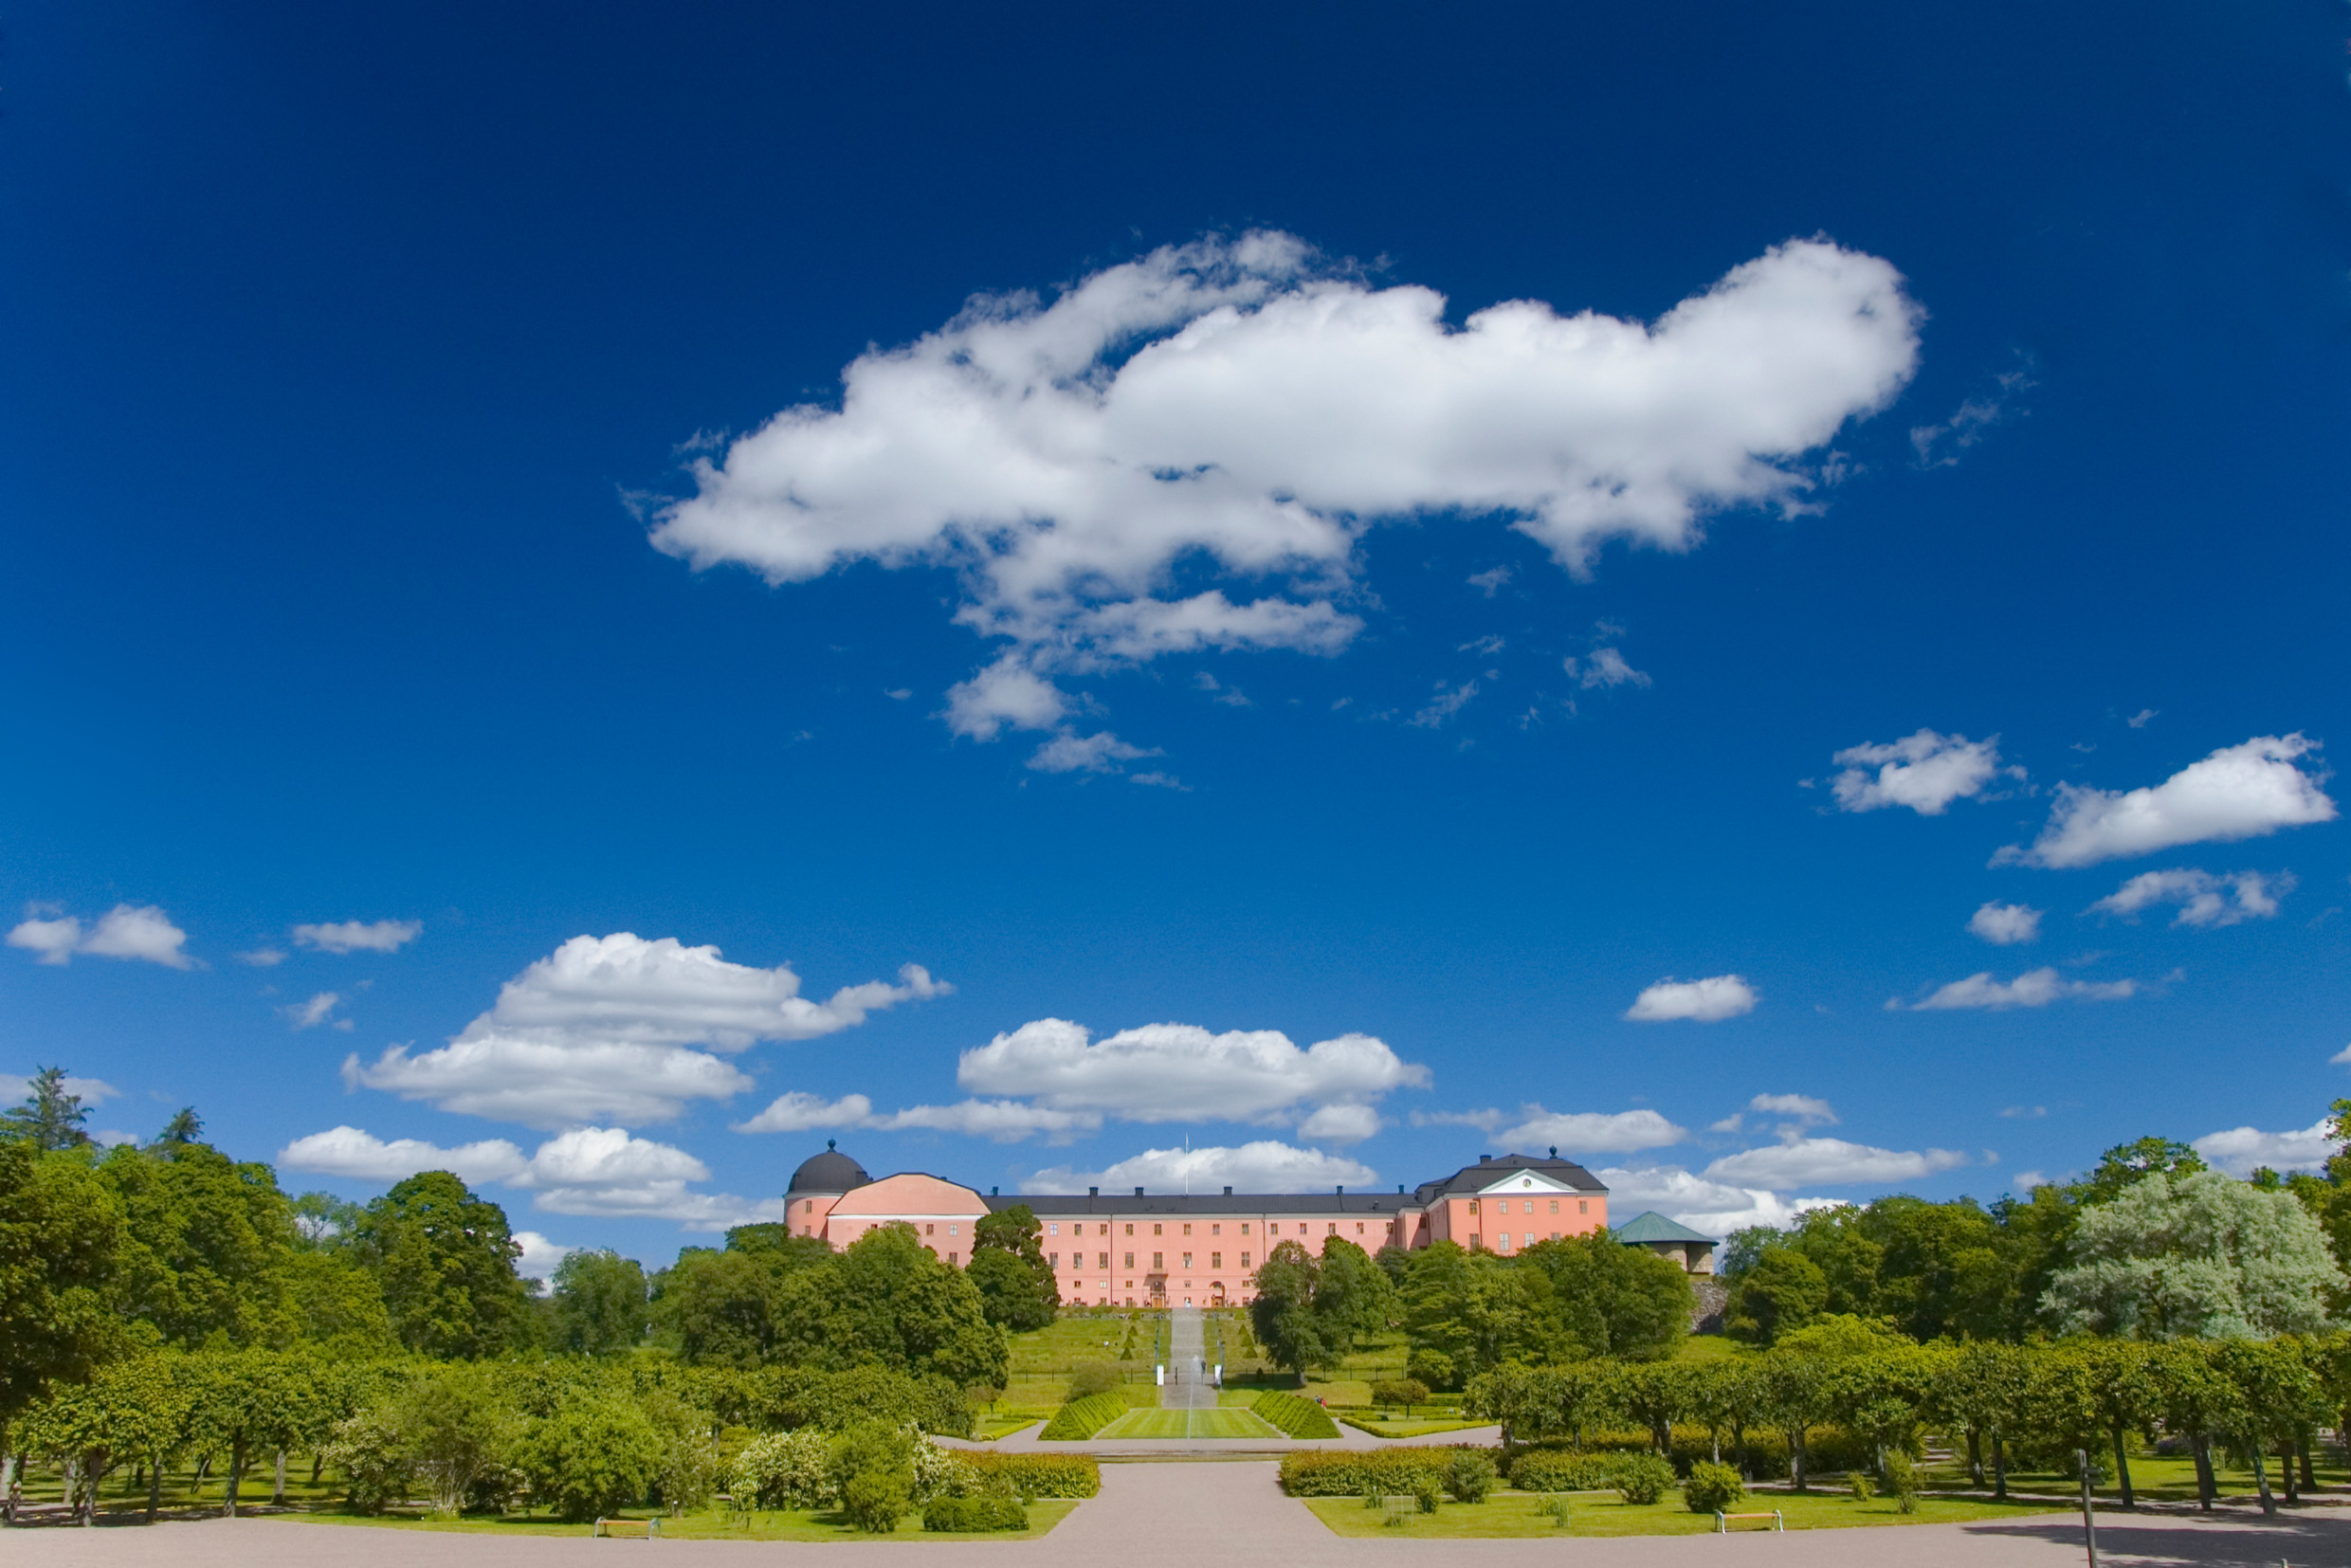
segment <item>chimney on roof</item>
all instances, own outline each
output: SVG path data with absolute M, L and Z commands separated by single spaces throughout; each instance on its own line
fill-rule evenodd
M 1490 1153 L 1482 1153 L 1480 1158 L 1480 1164 L 1488 1164 L 1492 1162 L 1493 1158 Z
M 1403 1195 L 1406 1191 L 1404 1184 L 1398 1184 L 1397 1189 L 1398 1195 Z
M 1558 1152 L 1557 1146 L 1549 1146 L 1549 1157 L 1554 1160 L 1558 1159 Z
M 1343 1199 L 1344 1192 L 1343 1184 L 1337 1187 L 1337 1194 L 1340 1198 Z
M 1141 1198 L 1144 1194 L 1144 1189 L 1141 1185 L 1135 1188 L 1135 1197 Z
M 991 1196 L 996 1196 L 1000 1195 L 1000 1187 L 992 1187 Z
M 1098 1186 L 1088 1187 L 1089 1198 L 1099 1198 L 1100 1190 Z
M 1226 1185 L 1223 1189 L 1223 1195 L 1230 1197 L 1233 1193 L 1233 1188 L 1230 1185 Z

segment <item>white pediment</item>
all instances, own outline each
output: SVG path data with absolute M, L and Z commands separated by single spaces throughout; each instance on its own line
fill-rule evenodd
M 1536 1171 L 1520 1170 L 1510 1172 L 1479 1190 L 1481 1195 L 1506 1196 L 1520 1194 L 1556 1195 L 1576 1194 L 1578 1190 L 1556 1178 Z

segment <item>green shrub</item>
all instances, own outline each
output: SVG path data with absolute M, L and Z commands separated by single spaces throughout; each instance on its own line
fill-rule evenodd
M 1438 1511 L 1440 1497 L 1439 1488 L 1433 1481 L 1424 1481 L 1415 1486 L 1413 1494 L 1418 1512 L 1425 1514 L 1434 1514 Z
M 1128 1409 L 1122 1396 L 1116 1393 L 1102 1393 L 1068 1401 L 1063 1405 L 1040 1434 L 1040 1440 L 1052 1441 L 1084 1440 L 1091 1437 L 1125 1413 Z
M 415 1464 L 393 1417 L 385 1407 L 379 1406 L 353 1414 L 337 1424 L 321 1455 L 324 1463 L 341 1470 L 346 1478 L 347 1504 L 357 1513 L 374 1514 L 411 1496 L 416 1481 Z
M 1283 1457 L 1279 1477 L 1286 1493 L 1292 1497 L 1358 1496 L 1375 1489 L 1384 1496 L 1414 1493 L 1423 1486 L 1442 1490 L 1453 1458 L 1463 1448 L 1412 1446 L 1363 1450 L 1293 1450 Z M 1493 1449 L 1471 1449 L 1490 1460 Z
M 1006 1498 L 1090 1498 L 1100 1491 L 1100 1464 L 1091 1454 L 953 1453 L 956 1475 L 950 1488 L 956 1495 Z
M 1855 1469 L 1849 1475 L 1849 1484 L 1851 1494 L 1856 1501 L 1867 1502 L 1872 1499 L 1876 1493 L 1874 1483 L 1865 1470 Z
M 841 1488 L 842 1510 L 858 1530 L 870 1534 L 885 1534 L 897 1530 L 900 1519 L 910 1507 L 909 1488 L 904 1475 L 886 1471 L 869 1471 L 852 1476 Z
M 1401 1407 L 1408 1417 L 1413 1406 L 1427 1404 L 1430 1394 L 1428 1385 L 1409 1377 L 1401 1379 L 1385 1379 L 1371 1383 L 1370 1392 L 1375 1404 L 1386 1407 Z
M 1615 1484 L 1617 1455 L 1574 1454 L 1549 1449 L 1522 1450 L 1512 1462 L 1508 1472 L 1510 1485 L 1521 1491 L 1548 1493 L 1613 1489 Z
M 567 1404 L 528 1427 L 517 1449 L 518 1468 L 529 1478 L 534 1497 L 566 1521 L 586 1522 L 643 1502 L 656 1475 L 663 1449 L 660 1435 L 635 1406 L 612 1399 L 583 1399 Z
M 1905 1514 L 1914 1513 L 1918 1506 L 1920 1485 L 1919 1465 L 1906 1453 L 1898 1450 L 1887 1453 L 1886 1464 L 1887 1478 L 1896 1497 L 1899 1512 Z
M 1097 1360 L 1079 1363 L 1072 1371 L 1066 1397 L 1073 1400 L 1119 1390 L 1124 1382 L 1124 1376 L 1114 1363 Z
M 1685 1501 L 1690 1511 L 1703 1514 L 1730 1510 L 1745 1496 L 1743 1484 L 1737 1470 L 1729 1466 L 1702 1462 L 1692 1466 L 1689 1476 L 1683 1488 Z
M 833 1504 L 838 1496 L 832 1467 L 832 1443 L 824 1433 L 811 1427 L 796 1431 L 771 1434 L 752 1439 L 738 1454 L 729 1485 L 738 1505 L 793 1508 L 817 1508 Z
M 1432 1390 L 1458 1390 L 1460 1386 L 1452 1358 L 1444 1353 L 1427 1349 L 1413 1350 L 1408 1358 L 1406 1377 Z
M 1470 1449 L 1456 1449 L 1447 1468 L 1446 1488 L 1457 1502 L 1467 1504 L 1483 1503 L 1491 1492 L 1497 1480 L 1495 1464 L 1491 1456 L 1481 1450 Z
M 1675 1475 L 1671 1463 L 1654 1454 L 1621 1455 L 1615 1462 L 1613 1485 L 1621 1499 L 1629 1504 L 1643 1505 L 1654 1504 L 1674 1483 Z
M 1273 1391 L 1258 1395 L 1249 1407 L 1253 1413 L 1294 1438 L 1327 1438 L 1340 1435 L 1338 1427 L 1324 1409 L 1314 1401 L 1294 1394 Z
M 844 1488 L 850 1479 L 861 1474 L 883 1473 L 897 1475 L 912 1489 L 915 1450 L 923 1442 L 911 1425 L 902 1427 L 870 1420 L 855 1425 L 833 1438 L 832 1473 L 836 1488 Z
M 922 1512 L 923 1529 L 934 1532 L 1023 1531 L 1030 1527 L 1026 1511 L 1019 1502 L 1004 1497 L 943 1497 L 927 1504 Z

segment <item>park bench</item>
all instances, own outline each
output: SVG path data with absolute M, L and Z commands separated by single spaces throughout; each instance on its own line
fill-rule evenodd
M 661 1522 L 658 1518 L 640 1521 L 600 1518 L 594 1522 L 592 1536 L 596 1538 L 628 1539 L 661 1539 L 660 1525 Z
M 1781 1510 L 1773 1510 L 1766 1512 L 1741 1512 L 1728 1513 L 1719 1510 L 1715 1512 L 1716 1533 L 1728 1534 L 1728 1521 L 1737 1520 L 1771 1520 L 1773 1530 L 1784 1532 L 1784 1519 Z

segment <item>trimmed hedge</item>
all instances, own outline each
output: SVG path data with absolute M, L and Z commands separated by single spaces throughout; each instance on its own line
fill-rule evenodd
M 1251 1412 L 1294 1438 L 1336 1438 L 1341 1433 L 1323 1406 L 1295 1394 L 1270 1391 L 1258 1395 L 1250 1405 Z
M 1445 1489 L 1456 1455 L 1467 1452 L 1492 1457 L 1496 1449 L 1466 1446 L 1447 1447 L 1413 1446 L 1367 1450 L 1299 1450 L 1285 1454 L 1280 1468 L 1281 1485 L 1291 1497 L 1358 1496 L 1375 1490 L 1383 1495 L 1413 1494 L 1425 1488 L 1436 1492 Z
M 1615 1486 L 1619 1456 L 1595 1453 L 1574 1454 L 1545 1449 L 1521 1451 L 1508 1467 L 1508 1482 L 1520 1491 L 1541 1493 L 1612 1490 Z
M 1094 1395 L 1072 1400 L 1063 1405 L 1040 1434 L 1040 1440 L 1052 1441 L 1081 1440 L 1089 1438 L 1126 1413 L 1128 1407 L 1121 1394 L 1113 1392 Z
M 976 1498 L 1092 1498 L 1100 1491 L 1100 1466 L 1092 1455 L 1004 1453 L 957 1451 L 955 1455 L 955 1478 L 951 1487 L 957 1495 Z
M 1734 1508 L 1745 1496 L 1743 1485 L 1737 1469 L 1725 1465 L 1702 1463 L 1693 1466 L 1684 1490 L 1685 1504 L 1691 1512 L 1704 1514 Z
M 935 1500 L 924 1508 L 922 1516 L 924 1531 L 939 1532 L 1025 1531 L 1030 1525 L 1026 1511 L 1020 1503 L 1005 1497 L 983 1496 L 979 1497 L 950 1497 Z
M 1808 1472 L 1816 1475 L 1857 1468 L 1876 1468 L 1876 1449 L 1867 1440 L 1838 1426 L 1814 1427 L 1808 1434 Z M 1784 1433 L 1751 1426 L 1746 1431 L 1743 1449 L 1733 1445 L 1727 1432 L 1722 1437 L 1722 1462 L 1763 1479 L 1786 1478 L 1790 1472 L 1790 1449 Z M 1670 1459 L 1677 1473 L 1686 1475 L 1693 1465 L 1713 1460 L 1713 1438 L 1704 1427 L 1676 1423 L 1671 1430 Z M 1591 1454 L 1650 1452 L 1654 1438 L 1636 1429 L 1589 1431 L 1583 1434 L 1582 1453 Z M 1576 1451 L 1568 1438 L 1553 1436 L 1521 1448 L 1522 1458 L 1526 1452 L 1571 1453 Z M 2012 1468 L 2022 1467 L 2012 1445 Z

